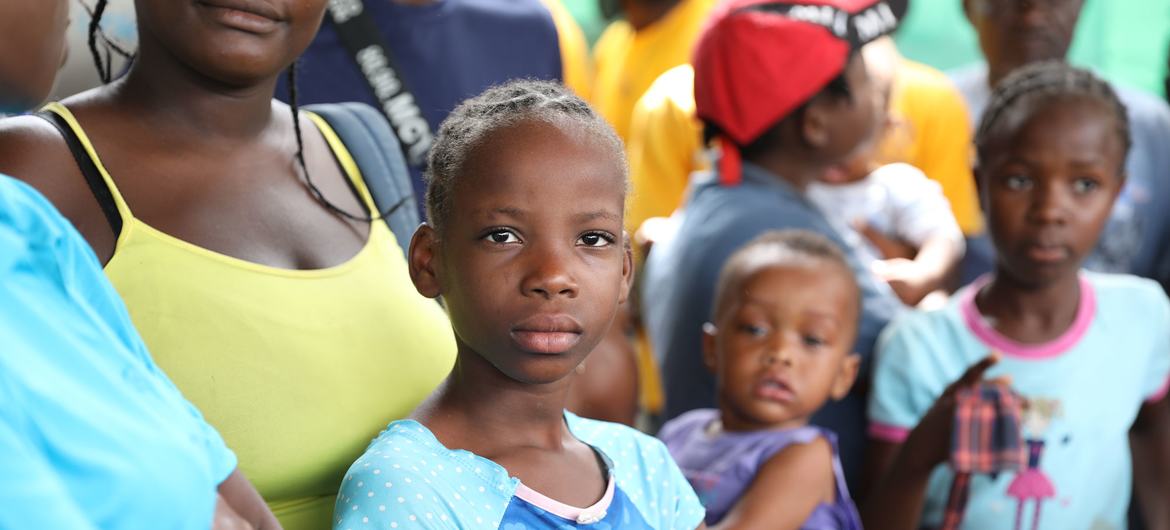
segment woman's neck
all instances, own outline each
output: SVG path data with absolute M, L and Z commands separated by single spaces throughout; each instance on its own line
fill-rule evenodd
M 477 353 L 460 345 L 455 364 L 450 374 L 432 399 L 418 409 L 416 416 L 433 431 L 445 445 L 454 446 L 487 456 L 510 447 L 533 446 L 558 450 L 564 446 L 565 438 L 570 435 L 564 421 L 564 411 L 568 396 L 570 377 L 548 384 L 527 384 L 511 379 Z
M 205 139 L 235 142 L 260 136 L 271 124 L 276 77 L 245 86 L 234 86 L 209 78 L 178 62 L 159 47 L 143 46 L 143 50 L 136 59 L 126 77 L 110 86 L 111 95 L 115 104 L 131 110 L 154 129 L 170 131 Z
M 1079 275 L 1074 271 L 1057 280 L 1043 284 L 1029 284 L 1019 281 L 1001 269 L 996 272 L 994 279 L 975 297 L 976 305 L 982 315 L 991 321 L 994 328 L 1007 337 L 1019 342 L 1031 344 L 1046 342 L 1056 338 L 1069 329 L 1077 316 L 1081 296 Z

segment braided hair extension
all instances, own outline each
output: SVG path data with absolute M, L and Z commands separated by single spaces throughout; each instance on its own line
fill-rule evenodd
M 112 79 L 113 54 L 117 54 L 124 59 L 131 60 L 134 55 L 119 45 L 107 36 L 102 29 L 100 23 L 108 4 L 108 0 L 97 0 L 92 8 L 82 1 L 82 5 L 90 17 L 88 32 L 88 45 L 100 78 L 103 84 L 109 83 Z M 102 48 L 98 46 L 100 40 Z M 104 59 L 102 52 L 104 48 Z
M 982 160 L 986 159 L 988 147 L 992 139 L 998 137 L 1009 127 L 1018 127 L 1033 113 L 1054 99 L 1065 98 L 1082 98 L 1099 103 L 1112 113 L 1115 121 L 1117 134 L 1122 143 L 1123 162 L 1132 144 L 1128 115 L 1125 107 L 1109 83 L 1087 70 L 1071 66 L 1061 61 L 1043 61 L 1021 67 L 1004 78 L 995 88 L 975 136 L 976 155 Z
M 295 159 L 303 174 L 305 183 L 314 199 L 332 213 L 356 222 L 371 223 L 388 217 L 407 203 L 412 196 L 405 197 L 374 216 L 358 215 L 351 214 L 327 199 L 312 179 L 305 162 L 302 130 L 300 124 L 300 110 L 298 102 L 297 82 L 297 65 L 295 61 L 287 70 L 287 82 L 289 93 L 289 105 L 292 116 L 297 149 L 295 155 Z
M 533 120 L 556 124 L 571 123 L 573 127 L 606 143 L 621 160 L 624 175 L 627 168 L 621 141 L 608 123 L 587 104 L 563 86 L 553 82 L 521 79 L 490 88 L 478 96 L 465 101 L 452 111 L 442 123 L 431 151 L 425 176 L 427 187 L 425 202 L 430 223 L 441 233 L 450 213 L 454 183 L 471 152 L 491 133 L 523 121 Z

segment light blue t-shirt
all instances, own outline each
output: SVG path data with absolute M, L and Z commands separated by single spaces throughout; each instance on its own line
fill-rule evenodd
M 1170 108 L 1165 101 L 1144 92 L 1114 85 L 1114 89 L 1127 110 L 1132 145 L 1126 161 L 1126 182 L 1112 209 L 1111 214 L 1094 251 L 1086 260 L 1085 267 L 1098 272 L 1126 273 L 1154 279 L 1166 289 L 1170 289 L 1170 148 Z M 986 64 L 978 64 L 948 73 L 966 101 L 974 128 L 979 123 L 991 97 Z M 995 259 L 986 259 L 988 267 Z
M 1170 373 L 1170 303 L 1158 284 L 1138 277 L 1082 272 L 1080 302 L 1074 323 L 1063 335 L 1046 344 L 1024 345 L 1000 335 L 979 313 L 973 297 L 986 283 L 987 277 L 959 291 L 944 309 L 903 315 L 884 332 L 877 348 L 874 387 L 869 408 L 871 438 L 900 443 L 943 391 L 969 367 L 996 349 L 1004 356 L 987 374 L 991 378 L 1010 373 L 1013 387 L 1027 402 L 1022 414 L 1022 429 L 1029 456 L 1027 468 L 1017 473 L 973 477 L 964 528 L 1047 529 L 1125 529 L 1132 474 L 1128 433 L 1143 402 L 1164 398 Z M 931 476 L 922 522 L 927 527 L 939 525 L 954 473 L 942 465 Z
M 98 259 L 80 235 L 42 196 L 24 184 L 0 174 L 0 529 L 136 530 L 144 529 L 205 530 L 210 527 L 218 485 L 236 468 L 236 459 L 221 439 L 151 360 L 120 299 L 102 272 Z
M 599 502 L 583 509 L 564 505 L 526 487 L 502 466 L 465 450 L 450 450 L 442 445 L 427 428 L 412 420 L 395 421 L 379 435 L 349 470 L 343 482 L 335 508 L 334 530 L 418 528 L 435 529 L 569 530 L 576 529 L 605 530 L 616 529 L 693 530 L 704 520 L 704 508 L 660 441 L 625 426 L 580 418 L 566 411 L 565 420 L 571 433 L 599 453 L 610 473 L 607 491 Z

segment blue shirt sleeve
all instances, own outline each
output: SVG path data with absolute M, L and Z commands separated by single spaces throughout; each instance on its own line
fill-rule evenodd
M 878 339 L 872 389 L 868 406 L 869 429 L 870 437 L 883 441 L 900 443 L 915 426 L 945 388 L 948 382 L 936 369 L 927 369 L 929 359 L 938 359 L 930 331 L 922 313 L 907 313 L 890 325 Z
M 5 378 L 5 374 L 0 370 L 0 469 L 4 470 L 0 475 L 0 494 L 4 507 L 0 511 L 0 528 L 10 529 L 64 529 L 77 530 L 98 529 L 88 519 L 82 509 L 60 481 L 43 451 L 34 446 L 20 412 L 27 409 L 6 391 L 12 386 Z
M 1155 285 L 1151 285 L 1149 291 L 1151 298 L 1150 304 L 1146 304 L 1144 315 L 1135 315 L 1134 321 L 1148 327 L 1155 333 L 1154 346 L 1151 352 L 1145 381 L 1143 383 L 1143 396 L 1152 402 L 1164 398 L 1170 385 L 1170 301 L 1164 292 Z

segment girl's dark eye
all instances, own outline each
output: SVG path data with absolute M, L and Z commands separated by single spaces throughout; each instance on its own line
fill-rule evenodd
M 579 244 L 589 247 L 602 247 L 610 245 L 614 242 L 614 237 L 604 233 L 588 233 L 583 235 L 579 239 Z
M 518 243 L 519 240 L 515 233 L 509 230 L 501 230 L 492 231 L 483 238 L 492 243 L 501 244 Z
M 1099 182 L 1091 178 L 1079 178 L 1074 181 L 1073 186 L 1074 191 L 1079 194 L 1085 194 L 1096 190 L 1101 187 Z
M 1004 178 L 1004 183 L 1007 188 L 1011 190 L 1026 190 L 1031 188 L 1033 182 L 1031 178 L 1023 175 L 1012 175 Z

